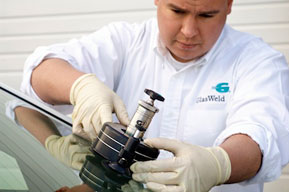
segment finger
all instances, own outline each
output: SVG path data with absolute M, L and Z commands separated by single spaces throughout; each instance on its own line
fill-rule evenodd
M 74 130 L 74 128 L 72 132 L 74 132 L 72 133 L 83 138 L 89 142 L 90 140 L 91 142 L 90 138 L 87 133 L 86 133 L 82 130 Z
M 85 138 L 82 137 L 82 135 L 74 134 L 73 132 L 72 136 L 73 134 L 73 138 L 74 136 L 76 140 L 78 144 L 78 145 L 83 146 L 90 146 L 91 144 L 91 142 Z
M 139 183 L 133 180 L 130 180 L 129 183 L 130 187 L 134 190 L 132 191 L 141 191 L 139 190 L 143 189 L 143 184 L 141 183 Z
M 80 171 L 83 165 L 83 163 L 77 162 L 72 162 L 71 167 L 76 170 Z
M 135 173 L 155 172 L 166 172 L 173 171 L 182 165 L 181 159 L 174 157 L 173 158 L 156 160 L 143 162 L 137 162 L 131 165 L 130 169 Z
M 85 138 L 89 140 L 90 140 L 90 138 L 86 132 L 85 133 L 84 127 L 88 127 L 86 126 L 90 124 L 88 123 L 87 122 L 86 117 L 85 119 L 81 117 L 79 116 L 81 115 L 77 116 L 74 120 L 73 118 L 73 125 L 72 132 Z
M 72 132 L 76 134 L 82 133 L 83 131 L 83 127 L 81 123 L 82 122 L 79 122 L 73 121 L 73 125 Z
M 102 126 L 100 118 L 96 117 L 93 117 L 92 120 L 92 124 L 94 129 L 96 133 L 96 135 L 98 135 L 102 127 Z
M 79 111 L 79 107 L 78 106 L 74 106 L 73 111 L 71 115 L 72 121 L 73 121 L 78 117 Z
M 90 114 L 90 115 L 85 117 L 82 121 L 83 128 L 84 132 L 88 135 L 91 141 L 93 141 L 95 137 L 96 138 L 99 131 L 99 130 L 94 127 L 93 123 L 93 119 L 97 119 L 94 114 Z
M 73 134 L 77 135 L 89 141 L 93 141 L 93 140 L 90 135 L 96 135 L 95 131 L 91 133 L 87 132 L 89 133 L 85 132 L 85 130 L 83 128 L 82 124 L 78 124 L 80 125 L 73 125 L 73 126 L 72 130 Z
M 100 118 L 101 124 L 102 125 L 107 122 L 112 122 L 112 110 L 110 106 L 108 105 L 103 105 L 99 108 L 98 113 Z
M 134 173 L 132 176 L 134 180 L 138 181 L 143 183 L 154 182 L 167 185 L 175 185 L 179 183 L 179 181 L 177 173 L 173 172 L 149 172 L 147 173 Z
M 74 162 L 78 162 L 83 164 L 85 162 L 86 158 L 86 155 L 87 157 L 88 153 L 78 153 L 80 154 L 75 154 L 72 160 Z
M 74 152 L 72 155 L 70 162 L 72 168 L 77 169 L 75 170 L 80 170 L 82 167 L 86 159 L 86 156 L 89 155 L 90 151 L 89 153 L 87 152 Z
M 121 186 L 121 190 L 124 192 L 133 192 L 133 191 L 130 186 L 129 184 L 126 184 Z
M 92 153 L 90 150 L 90 146 L 81 146 L 79 145 L 77 146 L 81 149 L 76 153 L 83 154 L 87 155 Z
M 75 122 L 81 122 L 83 117 L 85 117 L 87 112 L 87 110 L 85 110 L 80 107 L 82 105 L 76 105 L 78 106 L 74 106 L 72 116 L 72 121 Z
M 80 145 L 85 146 L 90 146 L 90 145 L 89 141 L 86 140 L 77 134 L 73 133 L 74 134 L 71 134 L 67 136 L 66 137 L 66 138 L 71 145 L 77 145 L 82 146 Z
M 143 142 L 151 147 L 161 149 L 172 152 L 173 154 L 177 156 L 178 154 L 178 152 L 182 151 L 182 150 L 186 145 L 183 143 L 177 140 L 165 138 L 153 138 L 149 139 L 143 140 L 145 141 Z
M 92 141 L 96 138 L 98 134 L 95 129 L 93 125 L 91 124 L 90 124 L 84 128 L 85 133 L 89 136 L 90 140 Z
M 183 187 L 181 186 L 175 185 L 171 185 L 169 186 L 153 182 L 149 182 L 148 184 L 147 182 L 147 188 L 153 191 L 160 192 L 181 192 L 185 191 Z
M 120 98 L 118 98 L 118 97 L 114 99 L 114 109 L 117 117 L 121 124 L 128 126 L 127 125 L 129 124 L 130 120 L 125 106 L 123 102 Z
M 90 153 L 77 153 L 72 155 L 74 156 L 71 158 L 71 164 L 76 163 L 81 163 L 79 164 L 83 165 L 86 159 L 86 156 L 91 155 Z

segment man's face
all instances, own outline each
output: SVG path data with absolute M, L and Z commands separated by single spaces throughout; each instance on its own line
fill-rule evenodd
M 231 12 L 232 0 L 155 0 L 155 4 L 157 7 L 158 22 L 161 40 L 177 61 L 186 62 L 193 60 L 202 56 L 209 51 L 217 40 L 225 24 L 227 15 Z

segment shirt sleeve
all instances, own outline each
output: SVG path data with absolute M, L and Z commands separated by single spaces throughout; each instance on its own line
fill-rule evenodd
M 262 182 L 260 183 L 271 181 L 279 177 L 283 166 L 287 164 L 289 160 L 288 148 L 289 144 L 289 117 L 288 113 L 289 103 L 289 94 L 287 86 L 289 85 L 289 73 L 287 63 L 283 55 L 267 46 L 268 47 L 256 47 L 246 50 L 240 57 L 238 66 L 235 71 L 235 76 L 231 102 L 228 110 L 229 112 L 226 124 L 226 129 L 219 135 L 214 144 L 217 145 L 221 144 L 224 140 L 232 135 L 240 133 L 250 136 L 259 146 L 263 155 L 261 168 L 258 172 L 256 176 L 251 179 L 244 182 L 244 184 Z
M 21 86 L 21 91 L 39 100 L 41 100 L 34 91 L 30 83 L 31 76 L 33 69 L 39 65 L 44 59 L 51 58 L 57 58 L 65 60 L 75 68 L 83 72 L 96 74 L 99 79 L 112 89 L 116 89 L 121 72 L 123 63 L 127 53 L 127 49 L 133 37 L 134 25 L 123 22 L 112 23 L 89 35 L 84 36 L 78 39 L 73 39 L 66 43 L 57 44 L 49 46 L 45 46 L 37 48 L 34 53 L 27 58 L 24 67 L 23 78 Z

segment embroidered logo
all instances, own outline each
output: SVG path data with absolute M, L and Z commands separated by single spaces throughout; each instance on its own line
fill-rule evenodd
M 205 103 L 209 102 L 218 103 L 224 103 L 226 102 L 226 98 L 225 95 L 221 94 L 216 94 L 218 95 L 212 94 L 205 96 L 200 96 L 196 98 L 196 103 Z M 212 89 L 216 90 L 219 93 L 226 93 L 230 91 L 229 83 L 223 82 L 222 83 L 218 83 L 217 85 L 212 87 Z
M 217 84 L 215 87 L 211 87 L 214 89 L 218 92 L 221 93 L 225 93 L 229 92 L 229 88 L 230 88 L 228 83 L 221 83 Z
M 202 103 L 211 102 L 224 103 L 225 101 L 225 97 L 224 95 L 220 96 L 222 95 L 209 95 L 206 97 L 197 97 L 196 99 L 196 103 Z

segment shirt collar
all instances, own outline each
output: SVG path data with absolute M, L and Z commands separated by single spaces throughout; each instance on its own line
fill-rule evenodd
M 228 25 L 225 25 L 218 39 L 211 49 L 203 56 L 200 58 L 191 62 L 193 64 L 188 63 L 188 65 L 198 66 L 202 66 L 209 62 L 213 56 L 214 57 L 216 52 L 221 48 L 221 45 L 224 39 L 225 33 L 227 26 Z M 166 57 L 170 53 L 163 43 L 162 43 L 160 38 L 159 35 L 159 31 L 157 31 L 157 35 L 154 38 L 154 40 L 152 44 L 152 48 L 156 54 L 157 54 L 162 57 Z

